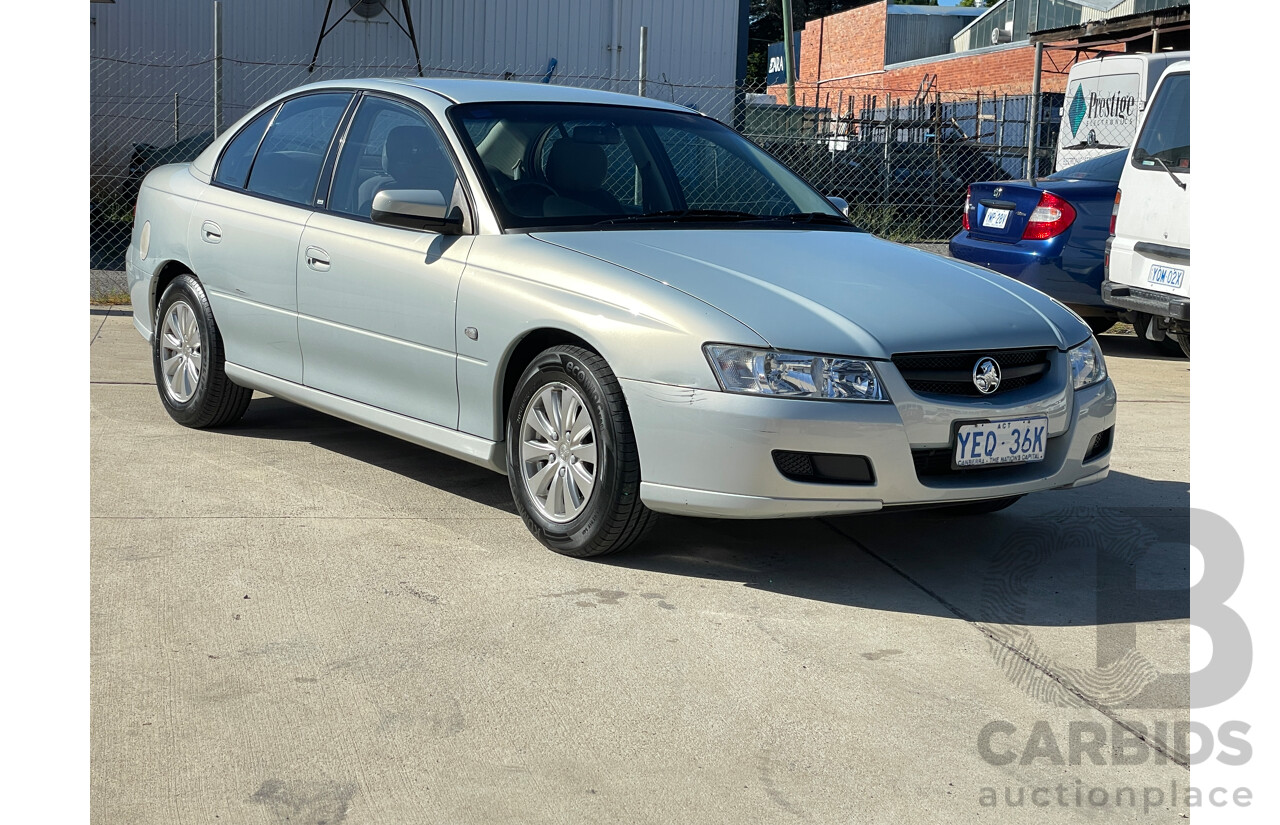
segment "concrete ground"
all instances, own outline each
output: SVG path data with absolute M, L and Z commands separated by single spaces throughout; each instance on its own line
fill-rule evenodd
M 91 308 L 92 808 L 95 823 L 199 823 L 922 822 L 1182 821 L 1187 782 L 1189 362 L 1149 356 L 1133 337 L 1101 337 L 1121 400 L 1111 478 L 1090 488 L 1032 496 L 999 515 L 954 520 L 927 513 L 765 523 L 666 518 L 643 545 L 601 562 L 563 559 L 534 542 L 513 511 L 505 478 L 270 397 L 258 396 L 240 424 L 221 431 L 186 431 L 167 418 L 155 393 L 148 351 L 125 308 Z

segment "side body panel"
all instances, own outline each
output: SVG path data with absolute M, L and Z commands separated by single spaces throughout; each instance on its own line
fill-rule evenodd
M 154 328 L 153 307 L 157 298 L 155 276 L 165 264 L 175 262 L 193 269 L 187 244 L 187 231 L 191 217 L 208 185 L 192 175 L 188 166 L 184 164 L 159 167 L 148 174 L 140 189 L 132 238 L 126 254 L 126 276 L 133 309 L 135 326 L 144 337 L 150 340 Z M 146 258 L 141 257 L 140 243 L 145 226 L 148 240 Z
M 297 322 L 296 265 L 303 228 L 312 212 L 306 208 L 280 203 L 211 185 L 192 215 L 187 235 L 193 266 L 205 287 L 224 337 L 227 361 L 290 381 L 302 382 L 302 360 L 298 340 Z
M 458 295 L 457 311 L 459 430 L 497 441 L 503 440 L 503 391 L 506 366 L 521 340 L 537 330 L 561 330 L 582 339 L 597 350 L 620 378 L 637 377 L 663 384 L 713 390 L 719 389 L 701 346 L 714 340 L 761 347 L 766 343 L 750 329 L 718 310 L 659 281 L 523 234 L 476 236 Z M 464 333 L 468 326 L 476 329 L 475 341 Z
M 327 213 L 315 213 L 302 234 L 298 263 L 298 331 L 304 363 L 304 385 L 425 421 L 453 428 L 458 424 L 454 314 L 458 285 L 473 239 L 469 236 L 448 236 L 373 224 Z

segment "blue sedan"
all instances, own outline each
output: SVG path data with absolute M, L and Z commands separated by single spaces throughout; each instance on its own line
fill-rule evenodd
M 1097 334 L 1111 327 L 1118 319 L 1114 308 L 1103 303 L 1099 289 L 1104 276 L 1105 243 L 1111 232 L 1112 210 L 1127 150 L 1120 150 L 1076 164 L 1031 184 L 1025 181 L 997 181 L 972 184 L 969 188 L 960 232 L 949 243 L 950 254 L 957 259 L 981 265 L 1031 286 L 1072 307 Z

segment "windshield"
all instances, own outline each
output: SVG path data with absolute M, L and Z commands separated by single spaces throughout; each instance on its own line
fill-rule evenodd
M 749 141 L 716 121 L 698 115 L 644 108 L 579 104 L 525 103 L 487 103 L 456 106 L 449 112 L 483 178 L 489 195 L 505 228 L 590 226 L 613 227 L 644 223 L 769 221 L 787 225 L 799 220 L 851 227 L 839 211 L 809 185 Z
M 1190 73 L 1177 73 L 1165 77 L 1145 119 L 1133 152 L 1133 162 L 1138 168 L 1182 172 L 1190 172 Z

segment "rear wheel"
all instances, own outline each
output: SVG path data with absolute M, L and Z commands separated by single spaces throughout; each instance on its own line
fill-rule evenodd
M 604 358 L 580 347 L 560 346 L 543 351 L 526 369 L 514 392 L 507 424 L 507 470 L 515 504 L 528 529 L 547 547 L 566 556 L 583 557 L 603 555 L 625 549 L 643 536 L 656 517 L 639 499 L 640 469 L 638 450 L 620 385 Z
M 225 374 L 223 344 L 206 295 L 200 282 L 191 275 L 180 275 L 167 286 L 159 302 L 153 339 L 153 368 L 161 400 L 167 412 L 178 423 L 195 428 L 219 427 L 235 422 L 243 415 L 252 397 L 252 390 L 236 385 Z

